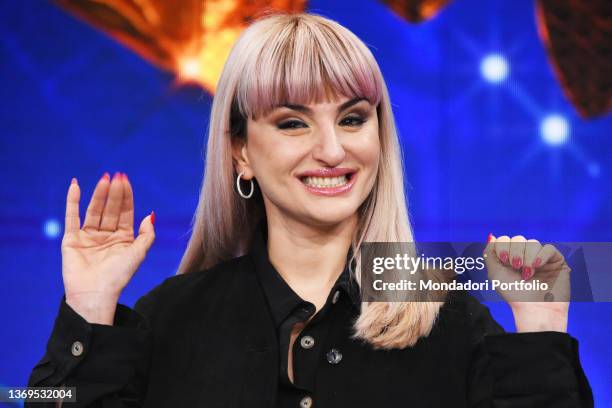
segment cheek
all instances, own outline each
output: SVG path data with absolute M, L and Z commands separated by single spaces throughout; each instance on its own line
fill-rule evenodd
M 257 137 L 252 137 L 249 141 L 249 157 L 256 176 L 263 180 L 271 180 L 285 175 L 293 169 L 300 160 L 300 147 L 296 145 L 295 140 L 288 138 L 284 139 L 280 138 L 265 137 L 263 134 L 258 134 Z
M 380 144 L 378 131 L 377 127 L 369 130 L 367 132 L 363 132 L 352 144 L 351 150 L 354 156 L 361 166 L 363 166 L 368 171 L 375 172 L 378 167 L 381 153 L 380 150 Z
M 381 152 L 380 151 L 380 144 L 378 140 L 378 135 L 373 141 L 372 141 L 367 149 L 363 152 L 364 160 L 372 166 L 374 170 L 378 168 L 378 164 L 380 159 Z

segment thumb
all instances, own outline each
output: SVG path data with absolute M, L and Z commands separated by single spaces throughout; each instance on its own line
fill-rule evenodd
M 495 245 L 496 238 L 493 234 L 489 233 L 487 241 L 487 243 L 482 254 L 486 257 L 493 255 L 494 243 Z
M 155 215 L 153 211 L 151 214 L 144 218 L 141 223 L 139 228 L 138 235 L 133 244 L 134 249 L 144 258 L 144 257 L 154 242 L 155 236 L 154 223 Z

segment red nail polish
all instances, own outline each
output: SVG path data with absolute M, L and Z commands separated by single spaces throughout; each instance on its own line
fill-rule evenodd
M 542 261 L 539 257 L 535 259 L 533 265 L 536 268 L 540 266 Z
M 487 243 L 488 243 L 490 242 L 493 236 L 490 232 L 488 236 Z
M 506 264 L 508 263 L 509 255 L 507 251 L 502 251 L 500 254 L 500 259 L 502 262 L 502 263 Z
M 110 176 L 108 172 L 105 172 L 102 177 L 102 178 L 106 178 L 108 181 L 110 178 Z
M 512 265 L 515 269 L 519 269 L 522 265 L 522 261 L 520 257 L 514 257 L 512 260 Z
M 151 222 L 154 226 L 155 220 L 155 214 L 153 210 L 151 213 Z
M 524 266 L 522 270 L 522 277 L 524 280 L 528 280 L 532 275 L 532 271 L 531 267 L 527 266 Z
M 113 176 L 113 180 L 119 177 L 120 177 L 120 172 L 115 172 Z

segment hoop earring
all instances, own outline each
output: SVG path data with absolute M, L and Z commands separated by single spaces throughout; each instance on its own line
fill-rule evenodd
M 240 172 L 236 180 L 236 185 L 239 195 L 244 198 L 247 199 L 251 197 L 254 191 L 254 184 L 252 179 L 248 181 L 250 181 L 250 191 L 248 195 L 245 195 L 241 190 L 240 184 L 240 180 L 244 172 Z

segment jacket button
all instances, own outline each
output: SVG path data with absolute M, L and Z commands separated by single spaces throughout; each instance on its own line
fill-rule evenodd
M 300 341 L 300 345 L 305 349 L 309 349 L 313 347 L 315 343 L 315 341 L 313 337 L 308 335 L 303 337 L 302 337 Z
M 336 304 L 338 300 L 340 295 L 340 291 L 338 289 L 334 294 L 332 299 L 332 303 L 335 304 Z
M 79 356 L 83 354 L 84 348 L 83 344 L 79 341 L 74 341 L 71 347 L 71 352 L 73 356 Z
M 330 350 L 326 353 L 327 361 L 331 364 L 338 364 L 342 359 L 342 353 L 337 349 L 334 348 Z
M 312 313 L 313 309 L 312 311 L 312 305 L 307 305 L 302 307 L 302 311 L 307 314 L 308 314 Z
M 308 408 L 312 407 L 313 403 L 312 399 L 310 396 L 306 396 L 301 399 L 299 404 L 300 408 Z

